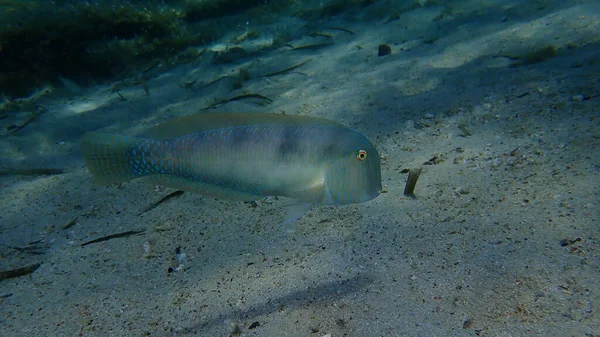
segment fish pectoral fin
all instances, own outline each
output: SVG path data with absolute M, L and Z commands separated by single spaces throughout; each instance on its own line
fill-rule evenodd
M 284 227 L 295 222 L 302 217 L 312 209 L 313 205 L 312 203 L 306 202 L 295 201 L 283 206 L 286 211 L 286 217 L 282 224 Z
M 324 185 L 323 182 L 315 183 L 311 185 L 311 186 L 303 190 L 289 191 L 283 195 L 285 195 L 297 200 L 308 202 L 313 203 L 311 204 L 316 204 L 320 203 L 323 197 Z

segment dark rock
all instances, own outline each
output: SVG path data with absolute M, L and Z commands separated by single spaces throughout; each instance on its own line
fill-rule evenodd
M 391 47 L 387 46 L 389 45 L 381 44 L 383 45 L 379 45 L 378 50 L 378 55 L 379 57 L 384 56 L 391 54 Z

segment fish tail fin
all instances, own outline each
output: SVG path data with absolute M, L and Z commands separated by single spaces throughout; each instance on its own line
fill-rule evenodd
M 119 135 L 90 132 L 84 135 L 81 145 L 87 168 L 95 180 L 102 184 L 108 184 L 125 182 L 146 175 L 139 170 L 134 169 L 133 159 L 136 155 L 135 149 L 148 141 L 142 138 L 138 138 Z

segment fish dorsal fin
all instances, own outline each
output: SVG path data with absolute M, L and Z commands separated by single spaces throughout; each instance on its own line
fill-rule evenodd
M 224 128 L 241 126 L 256 125 L 262 124 L 267 125 L 280 125 L 282 124 L 294 126 L 298 125 L 315 126 L 331 126 L 340 127 L 341 125 L 332 121 L 323 118 L 297 115 L 289 115 L 266 113 L 206 113 L 185 116 L 166 121 L 155 126 L 139 135 L 146 138 L 159 139 L 177 138 L 188 134 Z

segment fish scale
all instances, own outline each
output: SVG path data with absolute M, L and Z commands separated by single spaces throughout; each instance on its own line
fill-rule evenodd
M 152 129 L 145 135 L 137 137 L 92 132 L 85 135 L 81 145 L 89 172 L 101 183 L 118 183 L 140 178 L 152 183 L 200 193 L 208 196 L 236 200 L 254 200 L 266 196 L 285 196 L 313 204 L 343 204 L 367 201 L 374 198 L 380 193 L 381 185 L 379 156 L 374 146 L 361 134 L 331 121 L 316 117 L 267 114 L 202 114 L 169 121 Z M 365 153 L 364 157 L 359 156 L 360 151 Z

